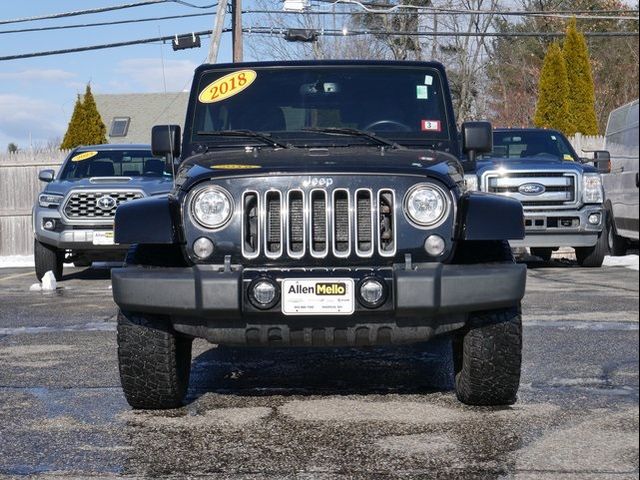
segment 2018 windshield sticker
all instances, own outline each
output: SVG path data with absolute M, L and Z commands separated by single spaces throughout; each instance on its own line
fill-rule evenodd
M 198 100 L 202 103 L 216 103 L 231 97 L 241 92 L 250 86 L 254 82 L 257 77 L 257 73 L 252 70 L 241 70 L 226 75 L 216 80 L 203 89 L 199 95 Z
M 73 162 L 77 162 L 89 159 L 97 155 L 99 153 L 96 151 L 88 151 L 76 155 L 71 158 L 72 163 Z
M 438 120 L 422 120 L 421 125 L 421 130 L 424 131 L 431 131 L 440 132 L 441 130 L 441 122 Z
M 241 169 L 253 169 L 262 168 L 258 165 L 236 164 L 223 164 L 219 165 L 215 165 L 210 168 L 217 169 L 224 169 L 228 170 Z

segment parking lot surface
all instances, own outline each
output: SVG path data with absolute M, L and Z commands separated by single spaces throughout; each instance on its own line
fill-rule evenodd
M 180 478 L 214 475 L 218 478 L 520 478 L 607 479 L 638 478 L 638 272 L 622 267 L 583 270 L 567 260 L 546 265 L 530 264 L 527 294 L 524 303 L 524 366 L 519 402 L 510 408 L 471 408 L 458 403 L 452 390 L 452 365 L 449 341 L 445 339 L 406 348 L 284 350 L 217 348 L 198 340 L 194 344 L 193 369 L 187 406 L 166 412 L 134 412 L 126 404 L 119 385 L 115 336 L 115 307 L 111 295 L 108 269 L 67 269 L 57 291 L 50 293 L 28 291 L 35 278 L 31 269 L 0 269 L 0 476 L 58 478 L 174 476 Z

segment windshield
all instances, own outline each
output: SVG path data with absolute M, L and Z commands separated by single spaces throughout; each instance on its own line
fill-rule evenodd
M 493 140 L 494 144 L 492 153 L 484 154 L 482 158 L 493 158 L 517 160 L 524 158 L 553 159 L 571 161 L 579 161 L 578 157 L 566 138 L 556 132 L 543 130 L 534 130 L 530 131 L 522 131 L 494 132 Z
M 364 130 L 403 144 L 436 144 L 450 139 L 445 99 L 440 74 L 436 69 L 425 67 L 374 67 L 370 66 L 312 66 L 246 69 L 234 71 L 225 70 L 204 72 L 197 84 L 197 94 L 190 139 L 194 143 L 204 143 L 208 146 L 259 145 L 264 143 L 248 137 L 207 135 L 207 132 L 248 130 L 254 132 L 268 133 L 271 137 L 295 146 L 310 146 L 372 144 L 371 139 L 353 132 L 326 131 L 331 128 Z
M 107 150 L 105 151 L 90 151 L 76 152 L 66 163 L 60 175 L 60 180 L 68 180 L 95 177 L 154 177 L 171 176 L 164 172 L 164 161 L 153 156 L 150 150 L 115 151 Z

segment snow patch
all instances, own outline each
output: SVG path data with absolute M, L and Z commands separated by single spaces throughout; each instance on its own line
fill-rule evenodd
M 602 266 L 615 267 L 624 267 L 632 270 L 639 271 L 639 255 L 625 255 L 627 256 L 618 257 L 606 256 Z
M 32 255 L 16 255 L 10 256 L 0 257 L 0 268 L 13 268 L 30 267 L 34 267 L 35 263 L 34 256 Z
M 42 284 L 38 283 L 30 285 L 29 291 L 55 291 L 57 287 L 57 282 L 54 273 L 51 271 L 47 271 L 42 279 Z

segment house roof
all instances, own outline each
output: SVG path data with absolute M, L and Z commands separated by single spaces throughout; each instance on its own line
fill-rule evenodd
M 183 127 L 188 100 L 189 92 L 170 92 L 168 93 L 143 93 L 121 94 L 94 94 L 95 99 L 98 110 L 107 129 L 107 141 L 111 143 L 128 144 L 137 143 L 146 144 L 150 142 L 152 126 L 159 124 L 177 124 Z M 114 136 L 109 135 L 116 132 L 112 131 L 114 119 L 124 119 L 118 126 L 124 135 Z

